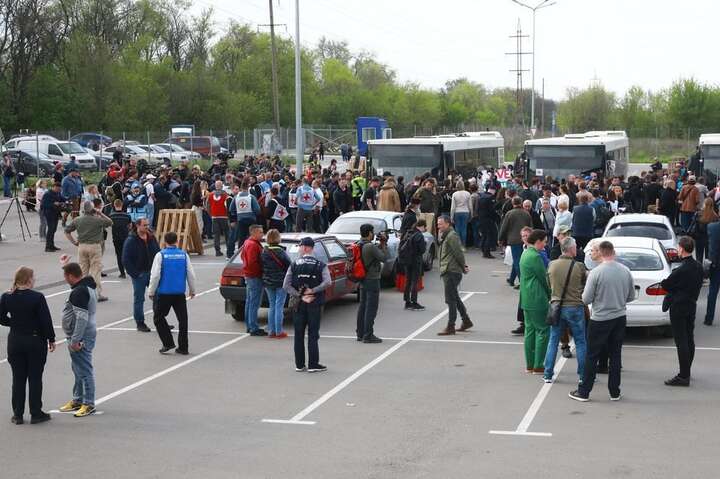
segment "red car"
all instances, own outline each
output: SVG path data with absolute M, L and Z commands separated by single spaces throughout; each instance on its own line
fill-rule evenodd
M 335 237 L 321 234 L 303 233 L 282 233 L 281 238 L 281 245 L 285 247 L 290 259 L 294 261 L 299 256 L 299 243 L 302 238 L 310 236 L 315 241 L 314 256 L 328 265 L 332 281 L 331 285 L 325 290 L 325 302 L 333 301 L 347 294 L 358 294 L 358 285 L 346 278 L 345 265 L 350 253 L 346 249 Z M 228 262 L 223 271 L 220 281 L 220 294 L 225 300 L 225 312 L 232 315 L 235 320 L 243 322 L 246 294 L 245 281 L 241 274 L 242 270 L 241 250 L 238 250 Z M 267 295 L 263 292 L 261 307 L 268 307 Z

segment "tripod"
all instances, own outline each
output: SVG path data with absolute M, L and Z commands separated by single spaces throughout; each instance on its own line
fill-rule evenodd
M 26 234 L 27 229 L 27 237 L 31 239 L 32 235 L 25 216 L 22 210 L 18 195 L 17 185 L 14 190 L 14 194 L 9 205 L 8 206 L 2 219 L 0 222 L 0 232 L 11 210 L 15 205 L 20 221 L 20 227 L 23 239 L 23 241 L 27 241 Z

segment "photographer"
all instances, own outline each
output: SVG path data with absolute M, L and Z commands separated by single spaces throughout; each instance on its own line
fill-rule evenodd
M 2 165 L 3 185 L 4 196 L 7 198 L 12 198 L 11 184 L 12 186 L 12 179 L 15 175 L 15 170 L 13 166 L 12 160 L 7 153 L 3 155 Z
M 56 181 L 53 184 L 52 188 L 43 195 L 41 209 L 47 223 L 45 252 L 54 252 L 61 249 L 55 246 L 54 237 L 56 232 L 61 211 L 66 203 L 61 193 L 61 183 Z
M 360 283 L 360 303 L 357 315 L 357 327 L 356 332 L 357 340 L 366 343 L 380 343 L 383 341 L 374 335 L 374 323 L 379 304 L 380 284 L 381 274 L 384 262 L 388 259 L 387 238 L 385 232 L 380 232 L 377 236 L 377 243 L 372 243 L 375 236 L 373 225 L 367 223 L 360 226 L 361 239 L 360 243 L 362 254 L 361 258 L 366 272 L 365 278 Z

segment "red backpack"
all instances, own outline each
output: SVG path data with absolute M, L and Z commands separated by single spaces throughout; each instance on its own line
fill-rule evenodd
M 364 244 L 363 242 L 357 242 L 350 245 L 350 255 L 346 263 L 345 270 L 347 278 L 351 281 L 358 282 L 363 281 L 366 275 L 366 270 L 362 258 L 362 248 Z

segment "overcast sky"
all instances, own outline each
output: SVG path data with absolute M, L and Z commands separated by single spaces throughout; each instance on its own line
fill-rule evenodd
M 546 97 L 562 100 L 568 87 L 587 87 L 596 76 L 608 89 L 621 93 L 634 84 L 653 90 L 667 87 L 678 78 L 692 76 L 703 82 L 714 83 L 720 72 L 720 64 L 717 60 L 717 29 L 720 3 L 708 0 L 671 1 L 667 0 L 558 0 L 554 5 L 537 12 L 536 65 L 536 86 L 539 96 L 543 77 Z M 462 77 L 493 87 L 515 87 L 516 76 L 507 70 L 514 68 L 515 58 L 504 53 L 515 51 L 515 42 L 507 36 L 514 34 L 519 18 L 524 33 L 532 34 L 532 12 L 506 0 L 300 0 L 301 44 L 312 47 L 322 35 L 334 40 L 347 40 L 352 51 L 367 50 L 395 70 L 400 81 L 416 82 L 426 87 L 441 88 L 447 80 Z M 229 19 L 258 25 L 269 23 L 267 0 L 196 0 L 195 9 L 214 5 L 217 29 L 224 29 Z M 276 23 L 287 23 L 287 32 L 281 28 L 280 33 L 285 36 L 294 35 L 294 0 L 275 0 Z M 524 75 L 524 86 L 531 87 L 531 71 Z M 530 68 L 532 58 L 528 55 L 524 58 L 525 67 Z M 525 43 L 525 51 L 531 51 L 531 37 Z M 526 3 L 537 5 L 541 0 Z

